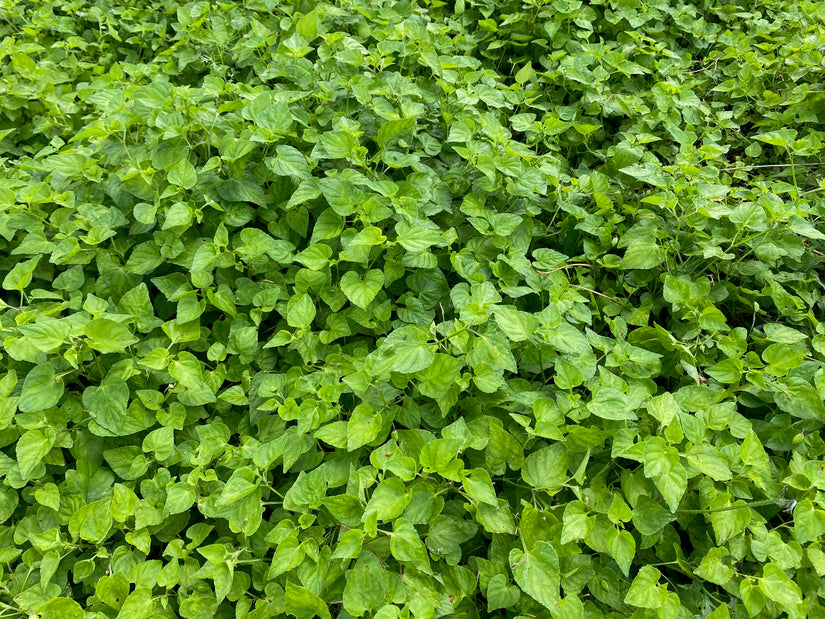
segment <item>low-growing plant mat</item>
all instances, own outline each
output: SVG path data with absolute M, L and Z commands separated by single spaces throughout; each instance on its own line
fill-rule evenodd
M 825 618 L 825 367 L 823 124 L 825 120 L 825 3 L 806 0 L 660 0 L 297 1 L 3 0 L 0 18 L 0 616 L 63 619 L 233 618 L 713 618 Z

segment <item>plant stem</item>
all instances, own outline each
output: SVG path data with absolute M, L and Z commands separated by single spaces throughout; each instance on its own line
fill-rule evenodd
M 677 510 L 677 514 L 689 514 L 693 513 L 698 514 L 707 514 L 724 512 L 747 508 L 752 508 L 770 505 L 777 505 L 777 499 L 768 499 L 762 501 L 741 505 L 733 505 L 719 508 L 699 510 Z

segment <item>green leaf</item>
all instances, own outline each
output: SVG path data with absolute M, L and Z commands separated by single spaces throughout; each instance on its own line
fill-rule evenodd
M 120 611 L 117 615 L 118 619 L 147 619 L 155 615 L 155 607 L 151 590 L 147 588 L 137 588 L 128 596 L 120 609 Z
M 434 362 L 436 346 L 429 343 L 430 336 L 424 329 L 414 326 L 405 326 L 395 330 L 387 336 L 379 349 L 385 356 L 390 364 L 390 368 L 394 371 L 404 373 L 414 373 L 428 368 Z
M 568 454 L 561 443 L 554 443 L 553 445 L 536 450 L 526 457 L 521 471 L 522 477 L 526 483 L 533 487 L 548 490 L 556 493 L 567 480 L 568 476 Z
M 310 327 L 316 315 L 316 309 L 312 300 L 308 294 L 304 293 L 302 294 L 297 294 L 290 298 L 287 308 L 287 321 L 289 326 L 300 329 L 306 329 Z
M 40 317 L 35 324 L 20 326 L 20 332 L 39 350 L 46 353 L 53 352 L 67 342 L 72 329 L 68 323 L 53 318 L 45 317 Z
M 119 353 L 126 352 L 128 347 L 138 342 L 138 338 L 133 335 L 126 326 L 112 320 L 104 318 L 95 318 L 86 324 L 84 328 L 84 333 L 88 339 L 90 346 L 101 353 Z
M 632 399 L 616 389 L 607 387 L 602 387 L 596 391 L 593 398 L 587 405 L 587 410 L 593 414 L 601 418 L 611 420 L 626 420 L 631 421 L 637 419 L 634 409 L 640 404 L 633 401 Z
M 169 170 L 167 176 L 167 180 L 172 184 L 187 190 L 193 188 L 197 183 L 198 178 L 195 168 L 187 159 L 182 159 L 172 166 Z
M 271 566 L 267 574 L 268 578 L 272 579 L 297 567 L 303 561 L 305 554 L 305 550 L 299 544 L 297 538 L 291 537 L 280 543 L 273 557 Z
M 231 588 L 233 576 L 233 569 L 228 562 L 221 562 L 213 566 L 212 575 L 215 586 L 215 591 L 216 597 L 219 603 L 225 599 Z
M 727 481 L 731 479 L 732 473 L 729 467 L 726 463 L 716 452 L 713 448 L 707 447 L 700 452 L 691 452 L 686 454 L 686 458 L 689 465 L 699 471 L 703 474 L 717 481 Z
M 468 496 L 472 499 L 479 502 L 498 507 L 498 502 L 495 490 L 489 473 L 485 470 L 480 468 L 476 468 L 468 472 L 462 480 L 462 484 Z
M 104 603 L 114 609 L 120 609 L 129 594 L 130 584 L 126 577 L 121 573 L 117 573 L 109 576 L 102 576 L 97 582 L 95 589 L 95 595 Z
M 627 504 L 618 493 L 614 493 L 612 498 L 611 505 L 608 511 L 608 518 L 615 524 L 631 521 L 632 516 L 632 512 Z
M 12 516 L 19 503 L 19 493 L 9 487 L 4 489 L 0 489 L 0 523 L 4 522 Z
M 64 393 L 64 385 L 62 377 L 56 376 L 54 369 L 51 365 L 42 364 L 34 367 L 26 376 L 23 382 L 20 398 L 17 405 L 19 410 L 24 413 L 42 411 L 57 405 Z
M 113 524 L 113 519 L 111 509 L 111 500 L 105 499 L 90 503 L 76 511 L 71 517 L 68 527 L 70 533 L 90 542 L 96 544 L 101 542 L 108 537 Z
M 319 144 L 321 144 L 327 157 L 333 159 L 347 158 L 351 155 L 356 144 L 355 138 L 351 133 L 344 131 L 327 131 L 320 136 Z
M 786 147 L 796 138 L 796 131 L 788 129 L 782 129 L 778 130 L 765 132 L 755 136 L 756 139 L 762 142 L 779 147 Z
M 720 585 L 725 585 L 733 575 L 735 570 L 724 563 L 729 554 L 728 550 L 724 548 L 711 548 L 702 559 L 699 566 L 695 571 L 698 576 L 710 582 Z
M 637 530 L 644 535 L 655 535 L 669 523 L 676 519 L 672 514 L 661 505 L 648 497 L 641 496 L 632 511 L 632 521 Z
M 56 572 L 60 562 L 60 555 L 54 551 L 50 551 L 46 553 L 41 561 L 40 568 L 40 573 L 41 581 L 44 585 L 49 583 Z
M 742 378 L 743 372 L 743 362 L 739 359 L 725 359 L 705 369 L 705 373 L 719 382 L 728 384 L 737 382 Z
M 646 162 L 645 164 L 628 166 L 620 169 L 621 172 L 630 176 L 638 180 L 652 185 L 656 187 L 664 188 L 668 186 L 667 178 L 657 166 Z
M 192 225 L 193 219 L 193 215 L 191 207 L 188 203 L 182 202 L 176 202 L 169 207 L 165 214 L 165 219 L 161 229 L 166 230 L 173 228 L 185 229 Z
M 825 405 L 822 399 L 806 380 L 796 377 L 788 378 L 787 384 L 782 387 L 775 396 L 776 403 L 779 408 L 795 417 L 803 419 L 825 419 Z
M 555 549 L 549 542 L 539 541 L 531 551 L 524 552 L 516 548 L 512 549 L 509 554 L 509 564 L 516 582 L 522 590 L 546 608 L 552 613 L 557 613 L 560 602 L 560 578 L 559 559 Z
M 460 376 L 460 371 L 463 365 L 463 360 L 454 358 L 440 353 L 436 353 L 433 362 L 418 376 L 423 376 L 423 381 L 419 383 L 418 389 L 422 394 L 431 398 L 439 399 L 447 395 L 451 387 Z
M 15 290 L 22 291 L 29 286 L 32 280 L 33 274 L 40 261 L 40 255 L 28 260 L 22 261 L 15 264 L 8 272 L 4 278 L 2 285 L 3 289 L 11 291 Z
M 584 380 L 583 374 L 578 366 L 559 357 L 555 360 L 554 365 L 556 373 L 554 379 L 555 384 L 560 388 L 569 390 L 581 385 Z
M 653 269 L 663 262 L 665 258 L 665 251 L 656 243 L 655 239 L 645 239 L 632 242 L 627 248 L 621 262 L 621 268 L 626 269 Z
M 332 249 L 327 245 L 319 243 L 310 246 L 295 256 L 295 260 L 307 267 L 313 270 L 320 271 L 329 263 L 332 255 Z
M 330 619 L 331 617 L 328 607 L 320 597 L 312 591 L 288 581 L 286 585 L 285 598 L 285 607 L 287 613 L 294 616 L 298 619 L 311 619 L 316 616 L 322 619 Z
M 365 509 L 363 518 L 364 522 L 370 514 L 375 513 L 379 521 L 391 521 L 401 515 L 406 507 L 409 503 L 411 498 L 404 485 L 398 478 L 389 478 L 380 483 L 375 489 Z
M 652 478 L 655 484 L 666 500 L 671 512 L 675 512 L 687 486 L 687 477 L 686 472 L 680 462 L 678 454 L 674 448 L 669 448 L 661 437 L 651 437 L 645 440 L 644 453 L 644 472 L 646 477 Z
M 462 445 L 462 441 L 457 439 L 439 439 L 429 441 L 421 447 L 419 459 L 423 467 L 432 471 L 438 471 L 446 469 L 454 461 L 459 449 Z
M 669 426 L 673 420 L 679 416 L 680 410 L 679 404 L 671 393 L 667 392 L 649 399 L 646 405 L 647 410 L 654 418 L 658 420 L 663 427 Z
M 277 175 L 282 176 L 288 176 L 302 179 L 306 179 L 310 178 L 310 168 L 308 164 L 307 159 L 302 153 L 295 148 L 287 145 L 279 144 L 276 148 L 276 156 L 266 162 L 270 170 Z
M 367 612 L 383 607 L 387 601 L 387 582 L 384 571 L 377 556 L 369 552 L 362 552 L 354 566 L 346 572 L 345 584 L 343 592 L 343 608 L 350 614 L 356 617 L 364 616 Z
M 24 479 L 29 478 L 33 471 L 39 466 L 43 459 L 51 450 L 55 443 L 56 437 L 54 430 L 48 428 L 42 431 L 40 430 L 29 430 L 18 439 L 15 450 L 17 462 L 20 468 L 20 476 Z
M 495 574 L 488 582 L 485 596 L 487 600 L 487 611 L 491 612 L 495 610 L 510 608 L 517 604 L 521 596 L 521 592 L 517 586 L 507 584 L 507 577 L 503 574 Z
M 759 231 L 765 230 L 767 226 L 767 218 L 765 213 L 761 206 L 755 203 L 751 202 L 739 206 L 732 210 L 729 216 L 730 221 L 741 228 Z
M 593 519 L 587 516 L 587 509 L 585 504 L 581 501 L 576 501 L 568 502 L 564 509 L 563 518 L 563 525 L 561 535 L 561 543 L 564 544 L 577 540 L 583 539 L 589 536 L 593 528 Z
M 787 575 L 780 567 L 773 563 L 766 563 L 763 568 L 762 576 L 759 580 L 759 588 L 769 600 L 773 601 L 786 610 L 793 609 L 798 605 L 802 603 L 802 595 L 799 586 L 790 579 Z
M 374 269 L 367 272 L 363 277 L 354 271 L 349 271 L 342 277 L 340 285 L 341 289 L 349 300 L 356 306 L 366 309 L 380 291 L 384 282 L 384 275 L 382 271 Z
M 370 407 L 366 405 L 359 405 L 355 409 L 347 423 L 347 450 L 352 451 L 375 440 L 379 436 L 383 423 L 381 414 Z
M 230 179 L 222 183 L 218 188 L 218 194 L 225 200 L 237 202 L 248 202 L 256 205 L 260 207 L 266 207 L 268 203 L 266 194 L 261 186 L 250 177 L 246 177 L 242 179 Z
M 809 542 L 818 540 L 825 532 L 825 510 L 817 509 L 811 500 L 803 500 L 796 504 L 793 510 L 794 534 L 797 541 L 801 544 L 805 544 Z
M 534 76 L 534 72 L 531 65 L 528 63 L 523 66 L 515 75 L 515 79 L 518 84 L 523 84 L 527 82 Z
M 100 426 L 116 435 L 129 432 L 127 422 L 128 412 L 127 408 L 130 391 L 127 383 L 117 376 L 110 375 L 98 386 L 87 387 L 83 393 L 83 405 Z
M 127 480 L 133 480 L 139 478 L 148 470 L 149 464 L 140 449 L 135 446 L 128 446 L 105 450 L 103 453 L 104 458 L 111 468 L 120 478 Z
M 516 342 L 524 341 L 530 338 L 535 332 L 539 324 L 539 320 L 534 315 L 505 306 L 494 308 L 495 320 L 499 327 L 510 340 Z
M 57 511 L 60 505 L 60 492 L 58 487 L 52 483 L 47 483 L 35 490 L 35 497 L 38 503 Z
M 182 483 L 178 483 L 168 490 L 164 507 L 164 513 L 168 515 L 172 515 L 185 512 L 191 508 L 197 500 L 198 496 L 194 488 L 188 486 Z
M 636 552 L 636 543 L 631 533 L 625 530 L 619 530 L 615 528 L 609 528 L 606 539 L 610 554 L 616 562 L 624 575 L 628 577 L 634 556 Z
M 415 117 L 407 117 L 400 119 L 388 120 L 382 124 L 377 133 L 377 141 L 380 147 L 384 147 L 389 143 L 395 140 L 411 140 L 415 126 Z
M 240 232 L 239 238 L 242 243 L 236 246 L 236 252 L 241 259 L 248 262 L 260 257 L 266 255 L 273 260 L 284 264 L 288 264 L 293 260 L 292 251 L 295 247 L 286 241 L 278 240 L 261 230 L 254 228 L 246 228 Z
M 243 110 L 244 116 L 252 121 L 259 126 L 273 133 L 284 133 L 288 131 L 292 121 L 288 105 L 286 103 L 274 101 L 271 93 L 266 92 L 259 95 L 249 102 Z
M 82 619 L 85 615 L 83 608 L 77 601 L 64 597 L 55 597 L 50 600 L 38 608 L 38 616 L 42 619 Z
M 395 229 L 398 236 L 398 242 L 406 251 L 414 253 L 420 253 L 425 251 L 434 245 L 442 245 L 444 244 L 440 229 L 428 220 L 417 220 L 412 222 L 403 221 L 396 224 Z
M 662 606 L 668 593 L 658 583 L 661 577 L 659 570 L 649 565 L 644 565 L 639 571 L 632 583 L 623 601 L 629 605 L 641 608 L 649 608 L 654 609 Z
M 405 563 L 411 562 L 422 566 L 425 571 L 429 571 L 429 556 L 418 532 L 413 525 L 402 518 L 398 518 L 394 523 L 393 532 L 390 537 L 390 547 L 392 555 L 400 562 Z

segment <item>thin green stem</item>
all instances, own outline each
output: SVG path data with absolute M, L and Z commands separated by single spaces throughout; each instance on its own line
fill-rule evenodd
M 815 163 L 801 163 L 793 164 L 795 163 L 785 164 L 764 164 L 745 166 L 720 168 L 721 171 L 730 171 L 745 170 L 763 168 L 791 167 L 800 166 L 812 167 L 825 165 L 825 162 L 817 162 Z
M 760 501 L 753 503 L 738 505 L 734 505 L 718 508 L 710 509 L 688 510 L 678 510 L 676 514 L 705 514 L 718 513 L 748 508 L 753 508 L 770 505 L 777 505 L 777 499 L 768 499 L 766 500 Z

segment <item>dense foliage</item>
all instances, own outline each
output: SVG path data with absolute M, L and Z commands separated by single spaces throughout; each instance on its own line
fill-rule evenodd
M 3 0 L 0 10 L 0 299 L 0 617 L 242 618 L 629 617 L 825 617 L 825 332 L 822 269 L 825 207 L 822 159 L 825 116 L 825 3 L 808 0 L 494 0 L 186 2 L 182 0 Z

